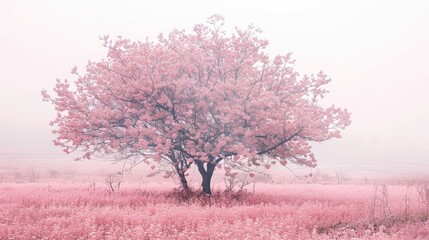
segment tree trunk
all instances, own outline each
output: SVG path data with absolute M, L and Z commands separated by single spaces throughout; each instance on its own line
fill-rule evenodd
M 212 178 L 215 167 L 215 164 L 211 163 L 206 163 L 207 168 L 204 168 L 204 162 L 200 160 L 196 160 L 195 162 L 202 177 L 202 184 L 203 194 L 204 192 L 207 196 L 211 196 L 212 192 L 211 191 L 211 178 Z
M 185 175 L 183 171 L 179 169 L 176 169 L 181 183 L 181 185 L 186 193 L 189 193 L 190 191 Z

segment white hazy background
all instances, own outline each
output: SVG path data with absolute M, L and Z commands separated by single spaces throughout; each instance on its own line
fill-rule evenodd
M 53 89 L 56 77 L 74 79 L 69 70 L 75 65 L 82 71 L 88 60 L 97 60 L 105 57 L 106 53 L 98 37 L 107 34 L 113 37 L 120 35 L 135 40 L 155 39 L 159 33 L 167 33 L 176 28 L 191 31 L 195 24 L 204 22 L 211 14 L 222 14 L 226 19 L 226 25 L 232 29 L 234 25 L 243 28 L 252 23 L 264 30 L 261 37 L 270 41 L 269 52 L 273 54 L 292 52 L 299 72 L 309 74 L 324 70 L 333 80 L 328 87 L 331 92 L 325 99 L 324 103 L 348 108 L 352 113 L 352 125 L 343 132 L 343 138 L 314 145 L 314 151 L 319 163 L 318 169 L 328 171 L 334 170 L 347 171 L 349 176 L 366 176 L 370 177 L 391 176 L 410 177 L 420 175 L 429 176 L 429 93 L 429 1 L 245 1 L 42 1 L 0 1 L 0 168 L 55 168 L 79 166 L 103 166 L 109 163 L 98 160 L 75 162 L 51 143 L 54 137 L 48 124 L 56 114 L 51 105 L 41 101 L 41 89 Z

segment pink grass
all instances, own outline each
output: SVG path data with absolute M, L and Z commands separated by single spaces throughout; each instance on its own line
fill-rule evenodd
M 263 186 L 264 190 L 252 195 L 248 193 L 224 193 L 218 192 L 210 199 L 197 195 L 184 197 L 182 193 L 165 189 L 155 190 L 156 186 L 149 186 L 142 190 L 135 186 L 131 185 L 115 193 L 110 192 L 104 185 L 99 186 L 80 184 L 9 184 L 5 183 L 0 185 L 0 239 L 333 239 L 427 239 L 429 235 L 429 224 L 416 195 L 412 191 L 408 191 L 409 199 L 414 203 L 406 217 L 403 212 L 405 205 L 404 197 L 408 186 L 389 186 L 389 215 L 382 211 L 382 206 L 378 203 L 372 211 L 375 218 L 369 219 L 370 205 L 375 194 L 373 186 L 363 185 L 285 185 L 281 186 L 271 185 Z

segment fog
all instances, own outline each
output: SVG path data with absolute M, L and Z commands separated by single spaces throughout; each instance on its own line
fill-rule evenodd
M 56 114 L 52 106 L 41 101 L 40 90 L 53 88 L 56 78 L 73 78 L 69 72 L 74 65 L 82 69 L 88 61 L 104 58 L 106 53 L 98 37 L 107 34 L 114 37 L 119 35 L 136 40 L 154 39 L 160 33 L 167 33 L 176 28 L 191 31 L 194 24 L 204 22 L 207 17 L 215 13 L 224 15 L 227 27 L 245 27 L 251 23 L 263 29 L 262 37 L 270 41 L 268 50 L 271 54 L 292 52 L 296 62 L 296 69 L 302 74 L 316 73 L 321 69 L 333 79 L 329 86 L 330 93 L 324 100 L 323 104 L 334 104 L 348 109 L 352 114 L 352 124 L 343 133 L 343 138 L 313 145 L 320 171 L 347 171 L 350 176 L 363 177 L 397 176 L 406 177 L 425 175 L 429 172 L 429 125 L 429 96 L 428 92 L 429 68 L 429 3 L 425 1 L 362 1 L 354 2 L 330 1 L 159 1 L 148 3 L 136 1 L 113 2 L 97 1 L 0 1 L 0 8 L 0 168 L 96 168 L 108 166 L 108 162 L 101 160 L 75 162 L 52 143 L 54 137 L 48 124 Z M 283 169 L 274 169 L 273 174 L 289 174 Z

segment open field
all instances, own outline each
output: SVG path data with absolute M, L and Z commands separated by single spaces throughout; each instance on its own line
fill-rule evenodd
M 416 183 L 412 185 L 332 185 L 310 184 L 288 184 L 280 185 L 258 184 L 258 191 L 254 194 L 250 192 L 236 193 L 219 191 L 210 199 L 196 194 L 188 198 L 170 186 L 131 184 L 125 184 L 118 190 L 112 191 L 103 183 L 64 183 L 46 182 L 42 183 L 0 183 L 0 239 L 429 239 L 429 222 L 428 218 L 429 196 L 428 184 Z

